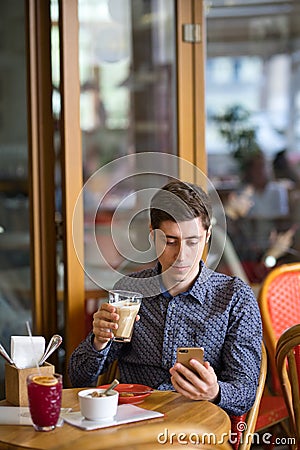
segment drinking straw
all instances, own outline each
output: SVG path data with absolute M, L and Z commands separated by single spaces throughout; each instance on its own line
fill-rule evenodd
M 28 334 L 30 338 L 33 354 L 34 359 L 39 375 L 41 375 L 41 372 L 40 367 L 38 363 L 38 359 L 35 348 L 32 336 L 32 334 L 30 326 L 29 321 L 26 321 L 26 325 L 28 332 Z

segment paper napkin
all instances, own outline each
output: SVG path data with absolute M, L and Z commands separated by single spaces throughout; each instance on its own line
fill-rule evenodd
M 29 407 L 4 406 L 0 406 L 0 425 L 33 425 L 30 414 Z M 61 408 L 61 414 L 71 411 L 71 408 Z M 61 416 L 57 424 L 58 427 L 63 425 L 63 420 Z M 1 433 L 1 428 L 0 431 Z
M 17 368 L 22 369 L 35 367 L 42 357 L 44 353 L 45 347 L 45 338 L 42 336 L 11 336 L 11 356 Z
M 76 427 L 87 430 L 91 430 L 108 427 L 114 426 L 126 423 L 135 422 L 155 418 L 163 417 L 164 415 L 162 413 L 141 408 L 134 405 L 125 404 L 118 406 L 117 415 L 113 419 L 105 420 L 94 421 L 88 420 L 83 417 L 80 412 L 73 412 L 62 414 L 63 419 L 68 423 Z

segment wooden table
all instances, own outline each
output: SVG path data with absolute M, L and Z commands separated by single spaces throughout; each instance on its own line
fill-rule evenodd
M 156 391 L 146 398 L 138 406 L 146 409 L 159 411 L 166 415 L 162 418 L 154 419 L 97 430 L 87 431 L 76 428 L 66 423 L 50 432 L 37 432 L 30 426 L 0 425 L 0 449 L 15 450 L 33 449 L 70 450 L 123 449 L 129 450 L 162 448 L 167 446 L 157 442 L 158 433 L 164 433 L 169 443 L 171 438 L 173 441 L 169 448 L 202 448 L 194 444 L 190 447 L 182 444 L 176 444 L 177 439 L 169 437 L 170 432 L 181 433 L 186 433 L 188 439 L 191 434 L 203 435 L 203 433 L 212 433 L 215 437 L 217 443 L 224 442 L 226 447 L 231 425 L 229 417 L 221 408 L 207 401 L 189 401 L 178 393 L 167 391 Z M 75 411 L 79 410 L 77 394 L 81 389 L 64 389 L 62 407 L 70 407 Z M 8 405 L 7 401 L 1 401 L 0 405 Z

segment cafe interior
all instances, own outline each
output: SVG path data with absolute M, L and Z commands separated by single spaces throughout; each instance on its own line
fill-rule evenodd
M 153 264 L 156 258 L 149 242 L 149 220 L 147 208 L 150 196 L 171 178 L 198 183 L 207 188 L 213 202 L 214 222 L 211 245 L 206 252 L 206 262 L 211 268 L 240 276 L 250 283 L 258 299 L 269 272 L 282 265 L 300 263 L 300 128 L 300 6 L 298 0 L 8 0 L 1 1 L 0 31 L 0 109 L 0 341 L 9 354 L 11 335 L 29 335 L 25 323 L 30 323 L 32 334 L 44 336 L 47 343 L 55 333 L 63 336 L 63 343 L 49 360 L 64 377 L 64 387 L 70 387 L 66 367 L 71 353 L 91 330 L 93 314 L 120 276 Z M 251 242 L 248 253 L 260 247 L 264 253 L 274 237 L 291 230 L 291 237 L 283 252 L 271 260 L 263 272 L 249 272 L 241 256 L 242 251 L 226 230 L 226 202 L 245 180 L 246 162 L 258 151 L 263 157 L 264 170 L 256 168 L 257 178 L 263 171 L 269 185 L 278 195 L 255 209 L 255 200 L 243 219 Z M 0 399 L 5 399 L 5 359 L 0 359 Z M 300 306 L 290 305 L 296 317 Z M 294 320 L 300 323 L 300 313 Z

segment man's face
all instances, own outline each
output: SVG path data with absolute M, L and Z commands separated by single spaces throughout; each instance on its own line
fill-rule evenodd
M 208 232 L 203 228 L 200 217 L 187 221 L 178 223 L 170 221 L 163 221 L 159 229 L 154 230 L 155 236 L 155 243 L 158 259 L 162 267 L 163 279 L 169 291 L 175 284 L 181 291 L 181 286 L 185 291 L 192 284 L 198 273 L 199 269 L 199 265 L 207 239 L 209 236 Z

